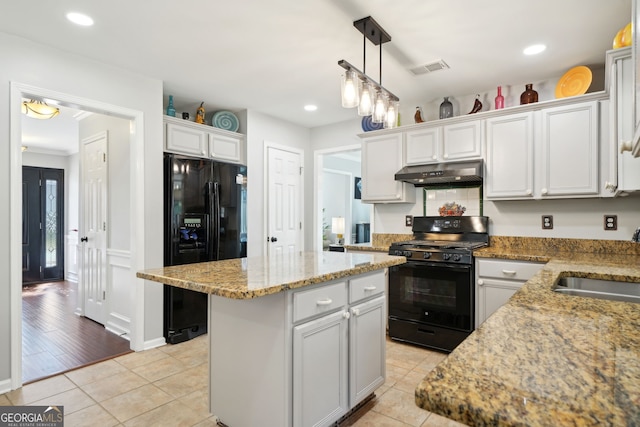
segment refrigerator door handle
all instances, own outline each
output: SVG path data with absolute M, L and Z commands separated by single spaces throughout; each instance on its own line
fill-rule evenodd
M 211 260 L 219 260 L 220 238 L 220 207 L 219 184 L 218 182 L 207 182 L 210 211 L 209 215 L 211 223 L 211 227 L 209 247 L 211 251 Z

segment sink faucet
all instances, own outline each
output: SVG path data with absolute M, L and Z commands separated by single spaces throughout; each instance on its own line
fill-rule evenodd
M 632 241 L 635 242 L 640 242 L 640 226 L 634 233 L 632 237 Z

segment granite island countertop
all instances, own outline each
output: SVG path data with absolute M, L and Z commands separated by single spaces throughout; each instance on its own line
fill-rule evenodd
M 572 276 L 640 282 L 640 255 L 635 247 L 626 253 L 580 252 L 567 251 L 565 247 L 552 247 L 545 252 L 534 247 L 516 249 L 495 246 L 476 251 L 480 257 L 549 261 L 541 271 L 531 279 L 503 306 L 494 313 L 419 384 L 415 392 L 416 404 L 425 409 L 469 425 L 530 426 L 611 426 L 640 424 L 640 304 L 603 300 L 558 294 L 552 291 L 555 281 L 564 276 Z
M 378 253 L 306 252 L 298 252 L 268 257 L 252 257 L 148 269 L 137 273 L 137 277 L 177 287 L 234 299 L 250 299 L 345 277 L 351 276 L 406 263 L 406 258 Z

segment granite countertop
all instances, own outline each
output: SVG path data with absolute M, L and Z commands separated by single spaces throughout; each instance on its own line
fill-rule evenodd
M 546 252 L 534 244 L 528 247 L 498 246 L 476 251 L 476 256 L 549 262 L 503 306 L 494 313 L 419 384 L 415 392 L 416 404 L 425 409 L 469 425 L 530 426 L 565 426 L 638 425 L 640 421 L 640 304 L 603 300 L 558 294 L 552 291 L 555 282 L 562 276 L 574 276 L 640 283 L 640 253 L 637 246 L 631 246 L 619 253 L 599 252 L 610 247 L 599 241 L 585 241 L 578 244 L 593 245 L 590 252 L 572 252 L 565 246 L 550 247 Z M 626 242 L 620 242 L 615 249 L 625 248 Z
M 365 254 L 334 252 L 298 252 L 270 257 L 253 257 L 183 265 L 144 270 L 137 273 L 137 277 L 199 292 L 237 299 L 249 299 L 363 273 L 405 263 L 406 258 L 378 253 Z

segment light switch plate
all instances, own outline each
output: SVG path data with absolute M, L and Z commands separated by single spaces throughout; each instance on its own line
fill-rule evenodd
M 604 215 L 604 230 L 609 230 L 613 231 L 617 230 L 617 215 Z
M 543 215 L 542 218 L 542 229 L 553 229 L 553 216 L 551 215 Z

